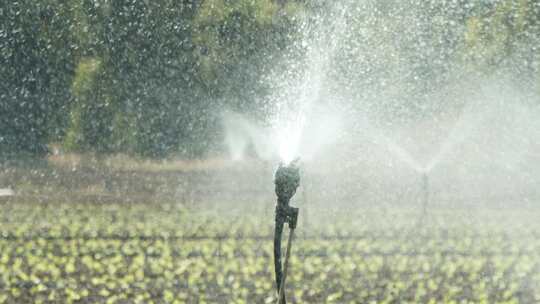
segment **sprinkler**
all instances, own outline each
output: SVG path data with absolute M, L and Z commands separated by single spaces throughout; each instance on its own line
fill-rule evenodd
M 275 174 L 275 190 L 277 197 L 277 202 L 275 214 L 274 252 L 274 256 L 276 283 L 278 295 L 278 304 L 286 304 L 285 300 L 284 287 L 287 274 L 288 262 L 290 255 L 290 251 L 294 230 L 296 227 L 299 209 L 289 205 L 290 200 L 295 194 L 300 182 L 300 177 L 298 164 L 299 158 L 287 165 L 281 163 Z M 281 257 L 281 240 L 283 229 L 285 223 L 287 223 L 290 230 L 287 246 L 285 260 L 282 266 Z
M 429 176 L 427 171 L 424 171 L 422 174 L 422 213 L 419 224 L 421 225 L 423 224 L 427 217 L 428 208 L 429 200 Z

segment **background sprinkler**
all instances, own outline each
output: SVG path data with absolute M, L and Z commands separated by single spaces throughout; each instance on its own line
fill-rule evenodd
M 424 171 L 422 174 L 422 213 L 420 218 L 419 225 L 421 225 L 425 223 L 427 216 L 429 200 L 429 176 L 427 171 Z
M 290 252 L 294 231 L 296 227 L 299 209 L 294 207 L 289 206 L 290 199 L 295 194 L 300 182 L 300 177 L 298 165 L 298 158 L 296 160 L 287 165 L 281 164 L 275 174 L 275 190 L 277 197 L 277 202 L 275 216 L 274 251 L 275 272 L 278 295 L 278 304 L 282 304 L 286 303 L 285 298 L 284 289 L 288 266 L 288 261 L 290 256 Z M 283 265 L 281 261 L 281 240 L 283 229 L 285 223 L 288 224 L 290 230 L 287 244 L 285 260 Z

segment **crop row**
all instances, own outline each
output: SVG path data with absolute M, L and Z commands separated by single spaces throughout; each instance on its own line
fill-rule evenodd
M 260 223 L 261 217 L 243 216 L 233 212 L 213 213 L 206 210 L 190 210 L 168 206 L 77 205 L 37 206 L 21 204 L 6 206 L 13 212 L 0 214 L 0 303 L 275 303 L 275 289 L 273 276 L 272 221 Z M 396 210 L 391 221 L 387 220 L 388 212 L 378 213 L 378 218 L 353 215 L 341 215 L 342 222 L 331 217 L 299 226 L 294 244 L 286 296 L 293 303 L 540 303 L 540 240 L 537 236 L 540 226 L 528 219 L 537 213 L 514 213 L 509 220 L 499 213 L 489 212 L 472 224 L 447 212 L 434 212 L 423 227 L 412 224 L 410 218 Z M 515 218 L 524 219 L 516 223 Z

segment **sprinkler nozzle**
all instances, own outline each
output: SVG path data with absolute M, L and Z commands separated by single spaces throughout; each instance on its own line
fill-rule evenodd
M 299 158 L 287 165 L 281 163 L 275 174 L 275 191 L 278 198 L 276 209 L 276 221 L 280 221 L 287 222 L 291 228 L 295 229 L 298 215 L 298 208 L 290 207 L 289 204 L 290 200 L 295 193 L 300 183 L 300 176 L 298 164 Z
M 288 165 L 280 164 L 275 174 L 275 191 L 278 198 L 278 205 L 288 205 L 291 198 L 295 194 L 300 182 L 299 168 L 297 164 L 299 160 L 297 159 Z

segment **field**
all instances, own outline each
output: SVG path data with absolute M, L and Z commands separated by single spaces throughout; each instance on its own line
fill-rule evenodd
M 275 303 L 272 245 L 274 196 L 272 186 L 273 168 L 267 164 L 221 165 L 202 163 L 185 168 L 185 164 L 147 163 L 136 166 L 130 160 L 124 167 L 118 158 L 105 164 L 63 159 L 4 167 L 0 176 L 0 185 L 15 184 L 16 197 L 0 198 L 0 303 Z M 366 190 L 324 185 L 325 178 L 312 171 L 304 172 L 303 188 L 296 195 L 294 204 L 301 208 L 286 290 L 289 303 L 539 303 L 540 298 L 540 209 L 532 199 L 525 203 L 505 198 L 446 201 L 434 195 L 426 218 L 420 222 L 421 208 L 415 200 L 416 193 L 393 191 L 398 200 L 384 194 L 368 201 L 355 194 Z M 343 187 L 354 187 L 353 181 L 341 180 Z M 384 193 L 391 187 L 384 184 Z
M 11 200 L 2 202 L 0 224 L 0 303 L 275 303 L 272 262 L 272 208 L 233 208 L 229 205 L 214 208 L 190 207 L 173 203 L 63 203 Z M 290 303 L 535 303 L 540 301 L 540 238 L 539 210 L 484 209 L 473 212 L 457 209 L 438 209 L 432 211 L 422 227 L 416 224 L 417 211 L 405 208 L 359 208 L 342 212 L 311 209 L 309 221 L 301 221 L 293 248 L 293 256 L 287 290 Z

